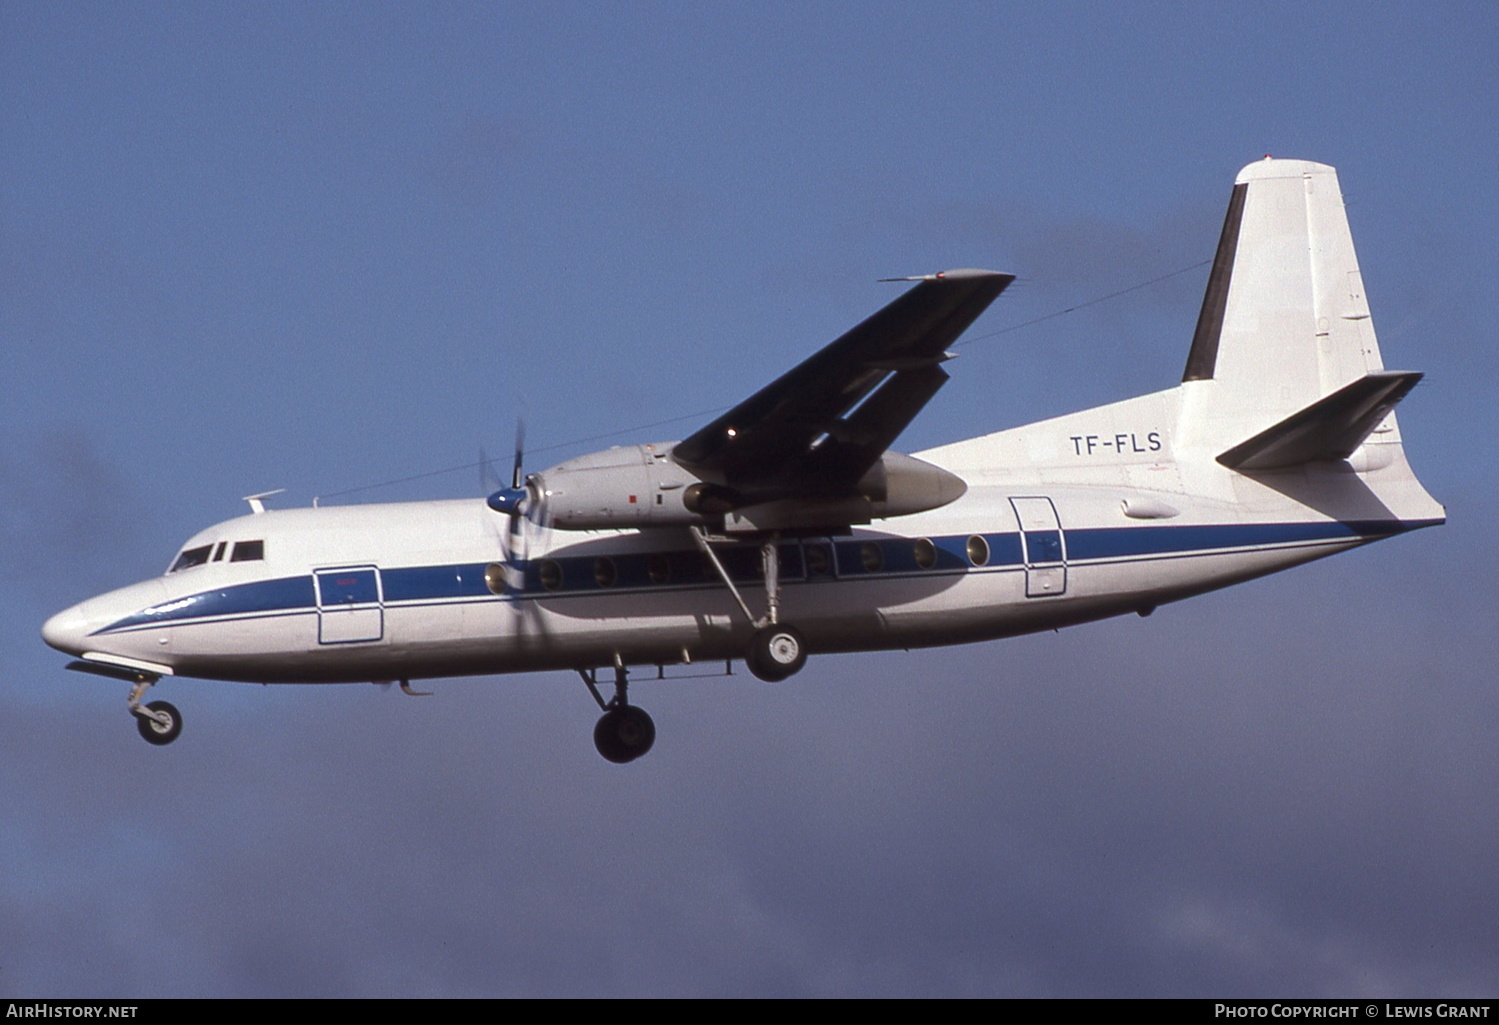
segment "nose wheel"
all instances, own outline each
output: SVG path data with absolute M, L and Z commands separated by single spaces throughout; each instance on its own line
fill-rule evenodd
M 157 746 L 163 746 L 169 744 L 179 736 L 182 728 L 182 718 L 178 708 L 165 701 L 153 701 L 134 711 L 137 721 L 138 731 L 147 742 Z

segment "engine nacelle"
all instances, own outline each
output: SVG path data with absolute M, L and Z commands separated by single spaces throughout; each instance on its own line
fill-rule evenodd
M 904 454 L 887 451 L 858 482 L 853 493 L 844 496 L 781 498 L 742 504 L 724 515 L 724 530 L 729 533 L 828 528 L 908 515 L 944 506 L 965 494 L 968 486 L 961 478 L 937 466 Z
M 702 483 L 698 478 L 668 459 L 673 442 L 609 448 L 560 463 L 529 479 L 540 494 L 544 509 L 543 518 L 556 528 L 572 530 L 623 529 L 652 525 L 703 523 L 703 515 L 684 506 L 684 493 L 689 486 Z
M 887 451 L 849 493 L 817 496 L 790 496 L 774 493 L 745 495 L 723 485 L 705 482 L 670 459 L 671 442 L 608 449 L 561 463 L 532 478 L 544 506 L 543 518 L 553 527 L 566 530 L 623 529 L 651 526 L 699 525 L 736 532 L 827 528 L 916 513 L 946 505 L 966 493 L 966 485 L 957 475 L 910 456 Z
M 942 507 L 955 501 L 966 493 L 967 485 L 960 477 L 935 465 L 902 453 L 887 450 L 856 485 L 859 493 L 870 500 L 874 518 L 889 518 L 903 516 Z

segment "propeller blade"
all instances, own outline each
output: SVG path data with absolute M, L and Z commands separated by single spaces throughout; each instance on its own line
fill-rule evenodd
M 525 432 L 524 420 L 517 416 L 515 449 L 511 488 L 519 489 L 523 482 L 522 470 Z
M 526 520 L 518 509 L 509 514 L 509 525 L 504 542 L 504 574 L 507 588 L 513 591 L 524 591 L 524 566 L 527 554 Z M 524 494 L 524 489 L 512 489 L 512 492 L 517 490 Z M 511 492 L 501 492 L 508 496 Z
M 503 482 L 497 475 L 492 461 L 488 459 L 485 449 L 481 446 L 479 450 L 480 485 L 482 493 L 489 494 L 495 492 L 503 488 Z

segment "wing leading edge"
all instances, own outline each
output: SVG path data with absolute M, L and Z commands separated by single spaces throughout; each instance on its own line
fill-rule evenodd
M 923 278 L 918 285 L 785 374 L 675 446 L 672 459 L 699 476 L 745 495 L 832 495 L 852 489 L 949 377 L 939 365 L 951 356 L 945 351 L 1014 279 L 1013 275 L 984 270 L 954 270 Z

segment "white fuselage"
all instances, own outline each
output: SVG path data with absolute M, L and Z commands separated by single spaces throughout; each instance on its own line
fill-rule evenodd
M 941 509 L 873 524 L 844 536 L 784 538 L 780 543 L 781 619 L 803 631 L 811 653 L 921 647 L 1003 637 L 1133 612 L 1275 571 L 1442 519 L 1443 512 L 1415 482 L 1396 439 L 1383 450 L 1374 438 L 1351 461 L 1250 476 L 1225 469 L 1203 452 L 1177 452 L 1172 428 L 1190 384 L 1176 389 L 919 454 L 967 482 L 966 495 Z M 270 511 L 223 522 L 190 539 L 184 551 L 209 549 L 209 560 L 85 602 L 48 621 L 47 642 L 74 655 L 181 676 L 264 682 L 345 682 L 627 665 L 662 665 L 741 658 L 754 628 L 682 528 L 576 531 L 529 529 L 523 589 L 499 585 L 506 519 L 478 499 Z M 718 546 L 719 555 L 757 616 L 765 607 L 758 546 L 742 543 Z M 261 558 L 231 562 L 236 544 L 256 541 Z

